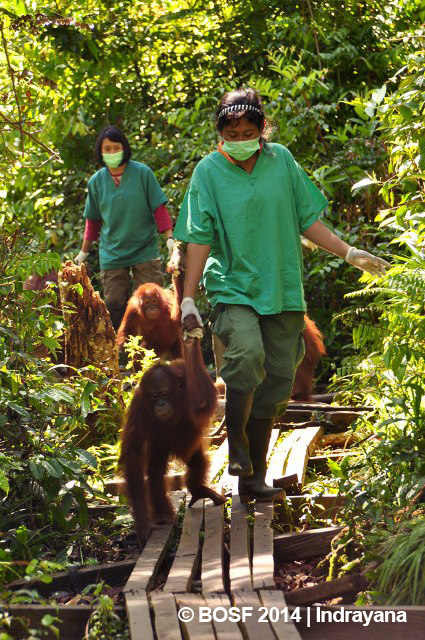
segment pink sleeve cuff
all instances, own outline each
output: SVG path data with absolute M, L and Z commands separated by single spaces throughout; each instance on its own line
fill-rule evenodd
M 95 241 L 99 238 L 100 229 L 102 225 L 103 220 L 94 220 L 86 218 L 86 222 L 84 236 L 84 240 Z
M 158 232 L 161 233 L 168 230 L 172 230 L 173 227 L 170 215 L 165 205 L 161 204 L 155 211 L 154 216 L 157 227 Z

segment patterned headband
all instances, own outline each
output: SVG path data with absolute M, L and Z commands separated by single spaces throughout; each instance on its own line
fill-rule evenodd
M 230 113 L 242 111 L 254 111 L 258 113 L 263 116 L 262 112 L 259 108 L 249 104 L 237 104 L 228 107 L 224 107 L 219 113 L 218 118 L 219 118 Z

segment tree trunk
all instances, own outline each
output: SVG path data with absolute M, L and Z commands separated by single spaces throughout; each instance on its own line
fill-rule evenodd
M 65 261 L 59 274 L 59 280 L 60 296 L 65 324 L 65 364 L 71 367 L 80 368 L 89 365 L 93 365 L 103 370 L 108 377 L 116 376 L 119 372 L 118 359 L 118 348 L 116 342 L 116 335 L 104 302 L 94 290 L 88 277 L 84 264 L 77 266 L 71 261 Z

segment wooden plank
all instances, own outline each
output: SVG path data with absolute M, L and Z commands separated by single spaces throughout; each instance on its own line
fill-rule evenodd
M 276 640 L 269 621 L 259 622 L 259 619 L 264 612 L 259 610 L 262 604 L 256 591 L 235 591 L 232 594 L 233 604 L 241 610 L 243 607 L 252 608 L 252 610 L 247 609 L 246 614 L 245 621 L 241 621 L 240 625 L 243 631 L 244 638 L 251 640 Z
M 315 403 L 320 403 L 331 404 L 336 394 L 334 393 L 323 393 L 321 394 L 313 394 L 311 397 L 312 402 Z
M 228 619 L 222 619 L 220 616 L 220 622 L 213 621 L 213 625 L 217 640 L 242 640 L 243 637 L 237 623 Z M 204 595 L 204 598 L 207 606 L 212 610 L 218 607 L 223 607 L 228 611 L 231 604 L 230 600 L 226 594 L 212 593 Z
M 164 587 L 164 592 L 185 592 L 190 591 L 193 577 L 196 570 L 200 552 L 200 529 L 202 524 L 204 511 L 203 505 L 203 501 L 198 501 L 192 508 L 186 509 L 180 541 L 177 549 L 175 558 Z
M 136 593 L 128 592 L 125 595 L 125 600 L 131 640 L 154 640 L 154 636 L 150 616 L 150 610 L 147 593 L 139 589 Z
M 313 453 L 316 444 L 323 434 L 323 427 L 308 427 L 302 431 L 298 439 L 292 447 L 288 457 L 286 469 L 285 471 L 286 475 L 297 474 L 298 478 L 298 487 L 301 488 L 304 484 L 308 460 L 309 456 Z
M 254 589 L 271 588 L 275 586 L 274 579 L 273 533 L 271 525 L 273 514 L 273 502 L 256 502 L 255 510 L 253 555 L 252 564 L 252 580 Z
M 47 630 L 46 640 L 58 639 L 53 633 L 49 632 L 41 622 L 42 618 L 46 615 L 61 619 L 61 623 L 54 623 L 58 626 L 61 640 L 76 640 L 84 637 L 86 624 L 93 610 L 92 605 L 60 605 L 56 606 L 30 605 L 4 605 L 2 604 L 0 608 L 1 613 L 6 612 L 12 616 L 11 627 L 6 629 L 14 640 L 25 640 L 29 637 L 28 630 L 21 622 L 21 620 L 27 623 L 28 627 L 42 629 L 46 632 Z M 124 615 L 124 607 L 119 607 L 114 610 Z
M 286 472 L 287 460 L 292 447 L 301 436 L 301 432 L 295 430 L 281 441 L 271 457 L 266 476 L 266 483 L 274 486 L 274 479 L 280 479 Z
M 305 606 L 330 600 L 334 598 L 350 594 L 355 594 L 367 589 L 368 585 L 368 580 L 361 574 L 357 573 L 345 576 L 329 581 L 320 583 L 310 587 L 300 588 L 285 594 L 286 602 L 294 606 Z
M 174 524 L 165 524 L 153 530 L 142 552 L 137 561 L 133 571 L 128 580 L 125 587 L 124 592 L 129 591 L 135 592 L 139 589 L 146 591 L 151 587 L 156 576 L 157 570 L 166 553 L 167 545 L 174 527 Z
M 209 471 L 208 479 L 208 483 L 213 483 L 215 480 L 217 475 L 225 465 L 227 461 L 228 453 L 228 448 L 227 437 L 221 444 L 218 449 L 211 452 L 211 463 Z
M 279 437 L 279 429 L 273 429 L 270 438 L 267 455 L 267 460 L 269 460 L 272 455 L 272 452 L 274 448 Z
M 308 454 L 309 456 L 313 455 L 315 449 L 316 449 L 318 442 L 323 435 L 324 432 L 323 427 L 317 426 L 308 427 L 303 434 L 303 439 L 308 442 Z
M 323 412 L 333 411 L 331 412 L 340 411 L 344 411 L 363 412 L 372 411 L 374 407 L 368 406 L 360 406 L 362 405 L 354 406 L 345 406 L 341 405 L 318 402 L 307 403 L 292 401 L 290 401 L 288 405 L 288 410 L 302 410 L 311 412 L 315 411 L 316 412 L 324 411 Z
M 202 552 L 202 566 L 201 573 L 202 589 L 203 593 L 216 592 L 224 592 L 225 588 L 223 577 L 223 505 L 215 506 L 212 501 L 209 499 L 205 500 L 204 511 L 204 540 Z
M 273 540 L 274 548 L 274 558 L 277 563 L 288 561 L 308 559 L 312 557 L 325 555 L 330 552 L 332 539 L 343 529 L 342 525 L 337 527 L 329 527 L 300 532 L 294 532 L 275 536 Z
M 215 636 L 212 622 L 199 620 L 199 607 L 207 607 L 206 603 L 202 595 L 198 594 L 186 593 L 188 594 L 178 594 L 175 596 L 179 609 L 186 607 L 188 607 L 193 611 L 194 615 L 192 620 L 182 621 L 182 633 L 184 640 L 215 640 Z
M 155 640 L 151 623 L 149 602 L 146 590 L 152 584 L 165 553 L 169 538 L 174 526 L 170 524 L 154 529 L 128 581 L 123 589 L 129 625 L 131 640 Z M 185 492 L 177 492 L 171 495 L 171 501 L 175 510 L 185 496 Z
M 182 638 L 175 600 L 173 594 L 153 591 L 150 596 L 154 612 L 154 623 L 157 640 L 181 640 Z
M 53 574 L 51 582 L 47 584 L 39 580 L 33 580 L 29 581 L 21 580 L 14 581 L 4 586 L 4 590 L 32 589 L 36 590 L 40 595 L 47 596 L 57 591 L 73 591 L 80 590 L 90 584 L 104 580 L 109 586 L 116 586 L 120 585 L 127 580 L 135 566 L 136 560 L 126 560 L 118 562 L 95 565 L 78 568 L 74 566 L 65 572 L 60 572 Z
M 343 433 L 339 433 L 327 434 L 322 437 L 319 444 L 321 448 L 329 447 L 342 448 L 347 448 L 355 444 L 359 438 L 358 434 L 355 432 L 345 432 Z
M 230 563 L 229 567 L 230 585 L 231 590 L 251 590 L 252 586 L 250 560 L 250 551 L 248 521 L 247 522 L 248 514 L 246 505 L 241 503 L 237 488 L 237 478 L 234 478 L 234 482 L 232 494 L 231 522 L 230 535 Z
M 273 616 L 275 615 L 270 615 L 270 622 L 277 640 L 302 640 L 302 637 L 288 614 L 287 618 L 283 615 Z M 273 591 L 269 590 L 260 590 L 260 598 L 263 606 L 267 608 L 269 612 L 274 606 L 280 613 L 286 606 L 285 598 L 282 591 L 277 590 Z
M 123 590 L 124 594 L 128 592 L 136 594 L 138 590 L 143 591 L 149 590 L 152 586 L 158 570 L 165 555 L 168 543 L 174 527 L 174 524 L 164 524 L 153 530 L 142 552 L 137 561 L 133 571 Z M 174 493 L 170 496 L 173 508 L 177 509 L 186 496 L 184 492 L 179 491 Z
M 345 430 L 347 428 L 361 416 L 358 412 L 348 411 L 333 411 L 326 414 L 326 420 L 329 420 L 331 424 L 341 430 Z

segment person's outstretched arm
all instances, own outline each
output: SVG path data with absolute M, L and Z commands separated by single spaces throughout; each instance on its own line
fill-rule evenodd
M 338 237 L 324 225 L 319 221 L 317 221 L 302 233 L 303 236 L 325 250 L 344 259 L 349 263 L 373 275 L 385 276 L 386 270 L 392 266 L 386 261 L 366 251 L 352 247 Z
M 194 298 L 198 288 L 210 250 L 210 246 L 208 245 L 189 243 L 187 247 L 186 260 L 185 281 L 183 297 L 181 306 L 182 312 L 182 323 L 184 324 L 185 317 L 192 314 L 196 316 L 200 326 L 204 325 L 203 324 L 200 314 L 194 302 Z

